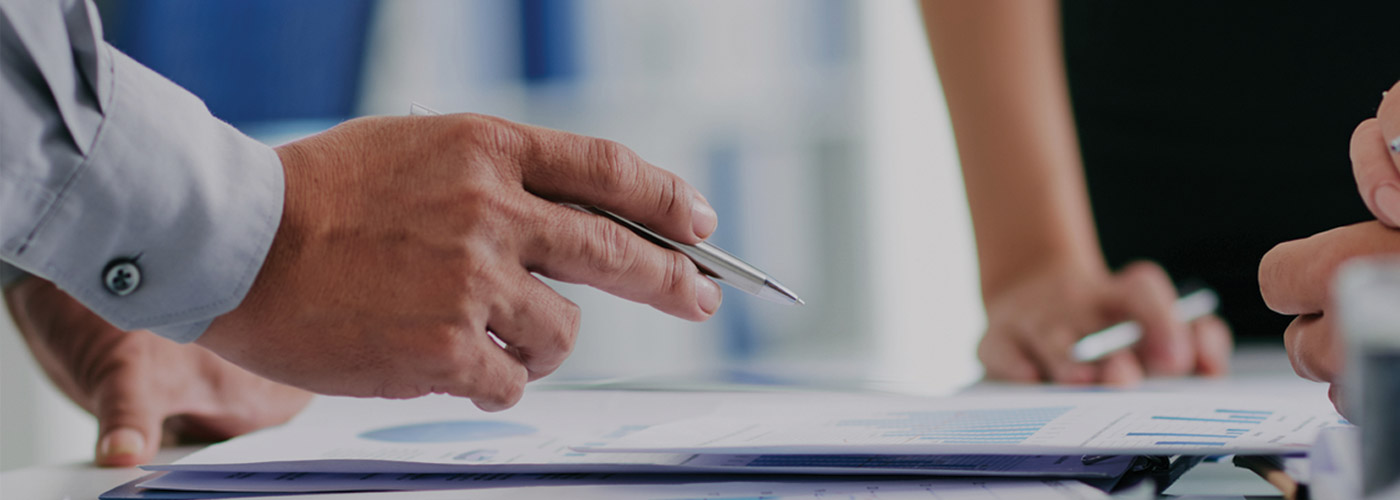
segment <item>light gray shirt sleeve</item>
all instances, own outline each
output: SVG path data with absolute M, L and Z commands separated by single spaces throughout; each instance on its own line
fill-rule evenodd
M 97 314 L 123 330 L 147 329 L 183 343 L 196 339 L 216 316 L 234 309 L 248 292 L 267 254 L 281 217 L 284 186 L 282 166 L 275 152 L 213 117 L 196 97 L 103 42 L 96 8 L 85 0 L 0 0 L 0 135 L 0 262 L 53 282 Z M 126 295 L 113 294 L 107 270 L 117 262 L 132 262 L 139 271 L 139 284 Z M 18 273 L 4 271 L 0 277 L 14 277 Z

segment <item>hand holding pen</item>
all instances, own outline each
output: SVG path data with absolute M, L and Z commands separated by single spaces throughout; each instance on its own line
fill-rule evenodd
M 1052 265 L 1028 273 L 1006 286 L 984 289 L 989 325 L 977 352 L 990 378 L 1009 381 L 1084 384 L 1134 385 L 1147 376 L 1221 375 L 1227 370 L 1232 344 L 1228 327 L 1211 313 L 1212 300 L 1192 299 L 1187 304 L 1203 302 L 1206 310 L 1200 313 L 1200 304 L 1190 306 L 1191 311 L 1180 311 L 1176 289 L 1161 266 L 1141 261 L 1116 272 L 1065 265 Z M 1128 320 L 1132 326 L 1113 326 Z M 1128 336 L 1120 333 L 1137 330 Z
M 779 303 L 803 305 L 804 301 L 791 290 L 756 267 L 720 248 L 705 241 L 701 241 L 691 244 L 683 243 L 667 237 L 639 223 L 598 207 L 566 204 L 577 209 L 598 215 L 614 222 L 658 246 L 679 252 L 692 260 L 703 274 L 755 296 Z M 409 110 L 411 115 L 432 116 L 440 113 L 414 102 Z
M 276 148 L 285 174 L 284 206 L 269 252 L 244 301 L 233 311 L 217 318 L 197 343 L 266 378 L 325 394 L 406 398 L 440 392 L 465 397 L 487 410 L 507 409 L 522 396 L 524 384 L 554 371 L 570 353 L 581 322 L 581 310 L 541 281 L 539 276 L 588 285 L 688 320 L 706 320 L 720 307 L 721 288 L 684 254 L 662 248 L 613 221 L 562 205 L 568 203 L 601 207 L 684 244 L 699 244 L 716 229 L 716 214 L 693 186 L 614 142 L 469 113 L 443 116 L 373 117 L 351 120 L 325 132 Z

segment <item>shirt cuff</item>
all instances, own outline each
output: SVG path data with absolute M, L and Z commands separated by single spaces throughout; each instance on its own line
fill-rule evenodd
M 5 289 L 18 282 L 29 275 L 21 270 L 0 261 L 0 289 Z
M 14 263 L 48 278 L 110 323 L 125 330 L 147 329 L 179 342 L 190 342 L 200 336 L 214 318 L 235 308 L 247 293 L 264 261 L 280 221 L 284 189 L 283 169 L 276 152 L 212 116 L 197 97 L 105 44 L 98 49 L 111 52 L 110 89 L 102 123 L 84 164 L 58 195 Z

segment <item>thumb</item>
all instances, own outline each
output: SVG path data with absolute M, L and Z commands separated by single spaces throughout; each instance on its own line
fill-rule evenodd
M 99 433 L 95 458 L 97 465 L 107 467 L 127 467 L 148 463 L 153 459 L 160 446 L 165 413 L 155 402 L 148 387 L 138 385 L 134 377 L 113 376 L 97 390 L 95 413 L 99 423 Z

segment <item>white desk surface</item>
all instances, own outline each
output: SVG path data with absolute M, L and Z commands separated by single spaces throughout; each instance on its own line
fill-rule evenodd
M 89 500 L 114 487 L 142 476 L 147 472 L 134 468 L 98 468 L 89 463 L 72 463 L 68 464 L 36 466 L 0 473 L 0 500 Z M 1302 381 L 1294 376 L 1281 350 L 1248 349 L 1238 352 L 1233 366 L 1235 374 L 1228 379 L 1216 381 L 1184 380 L 1151 381 L 1147 386 L 1168 389 L 1186 386 L 1196 390 L 1229 392 L 1242 390 L 1293 393 L 1297 391 L 1325 391 L 1325 386 Z M 1165 493 L 1181 498 L 1207 498 L 1278 497 L 1278 491 L 1252 473 L 1229 464 L 1201 464 L 1186 474 Z M 168 463 L 196 450 L 195 446 L 164 449 L 157 458 L 158 463 Z M 980 384 L 971 388 L 968 392 L 1001 391 L 1034 391 L 1034 387 Z

